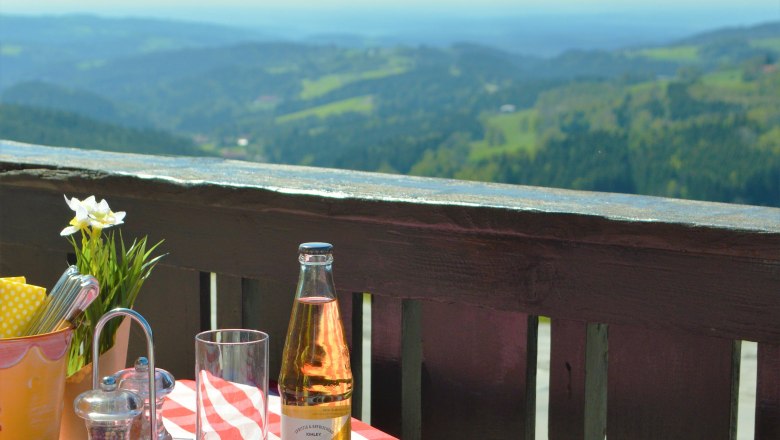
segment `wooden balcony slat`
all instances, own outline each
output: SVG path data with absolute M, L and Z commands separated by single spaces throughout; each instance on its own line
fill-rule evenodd
M 145 317 L 153 329 L 155 341 L 155 358 L 157 365 L 169 371 L 178 379 L 194 379 L 195 344 L 194 337 L 200 330 L 199 290 L 200 280 L 200 272 L 159 264 L 155 269 L 153 276 L 149 277 L 137 299 L 134 309 Z M 131 327 L 131 333 L 127 361 L 130 367 L 138 356 L 146 356 L 146 343 L 142 330 L 134 323 Z
M 758 358 L 755 425 L 755 440 L 772 440 L 780 438 L 780 344 L 758 344 Z
M 268 278 L 260 280 L 245 278 L 242 281 L 242 287 L 244 304 L 242 320 L 246 328 L 261 330 L 270 334 L 269 351 L 269 360 L 270 380 L 276 380 L 281 369 L 282 354 L 293 304 L 296 280 L 282 282 L 273 278 Z M 297 265 L 297 259 L 292 262 Z
M 733 382 L 740 376 L 733 366 L 734 343 L 727 339 L 702 337 L 675 332 L 649 331 L 635 327 L 610 325 L 609 332 L 608 410 L 607 438 L 646 440 L 655 439 L 681 440 L 694 439 L 732 439 L 735 431 L 732 417 L 736 396 L 732 395 Z
M 216 280 L 217 296 L 217 317 L 217 328 L 223 329 L 240 328 L 245 328 L 243 325 L 243 300 L 242 281 L 240 277 L 221 274 L 217 274 Z
M 67 249 L 57 250 L 25 246 L 21 244 L 13 244 L 0 240 L 0 276 L 4 277 L 11 276 L 25 276 L 28 283 L 46 287 L 48 293 L 68 266 L 67 261 Z M 6 205 L 0 204 L 0 212 L 4 211 Z
M 537 403 L 537 380 L 538 360 L 539 338 L 539 317 L 534 315 L 527 315 L 526 320 L 527 323 L 526 328 L 525 347 L 520 349 L 521 353 L 525 354 L 525 359 L 521 368 L 525 369 L 525 379 L 523 385 L 525 389 L 525 393 L 520 404 L 522 424 L 524 432 L 524 438 L 531 440 L 536 439 Z
M 372 372 L 371 395 L 372 396 L 371 419 L 372 425 L 399 438 L 402 433 L 402 425 L 401 416 L 402 412 L 401 395 L 402 384 L 401 367 L 401 300 L 396 298 L 379 296 L 372 296 L 372 305 L 371 366 Z
M 527 440 L 535 438 L 536 348 L 536 318 L 522 313 L 479 308 L 461 304 L 423 303 L 423 412 L 422 423 L 424 439 L 480 438 L 491 439 L 508 437 Z M 530 347 L 529 339 L 535 342 Z
M 403 300 L 401 316 L 401 394 L 402 438 L 412 440 L 420 440 L 422 436 L 422 363 L 423 358 L 422 305 L 419 300 Z
M 607 425 L 608 379 L 608 355 L 609 351 L 608 332 L 608 324 L 590 323 L 586 325 L 585 362 L 585 378 L 584 383 L 585 389 L 584 440 L 601 440 L 605 438 Z
M 198 310 L 199 314 L 199 330 L 200 332 L 212 330 L 211 313 L 212 313 L 211 296 L 212 285 L 211 284 L 211 273 L 206 271 L 199 271 L 198 284 L 198 296 L 199 306 Z
M 551 338 L 550 357 L 550 367 L 548 417 L 548 436 L 550 440 L 585 439 L 585 413 L 587 404 L 585 395 L 585 362 L 586 322 L 561 319 L 552 319 L 550 333 Z

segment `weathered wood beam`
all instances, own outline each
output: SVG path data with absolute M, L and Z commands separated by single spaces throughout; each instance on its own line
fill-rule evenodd
M 780 343 L 780 301 L 776 301 L 780 277 L 780 209 L 634 196 L 476 183 L 206 159 L 156 157 L 30 146 L 1 142 L 0 153 L 0 203 L 15 208 L 0 211 L 0 242 L 63 250 L 66 244 L 56 234 L 70 215 L 61 199 L 63 193 L 82 195 L 94 193 L 110 198 L 113 205 L 129 212 L 126 231 L 165 239 L 170 250 L 169 265 L 251 278 L 289 280 L 288 292 L 294 288 L 294 252 L 299 242 L 322 236 L 335 243 L 339 262 L 339 287 L 347 291 L 369 291 L 377 295 L 460 303 L 567 319 L 667 329 L 720 337 Z

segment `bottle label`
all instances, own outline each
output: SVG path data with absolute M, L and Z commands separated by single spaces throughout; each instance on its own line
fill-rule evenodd
M 351 407 L 347 405 L 337 406 L 299 406 L 283 405 L 281 421 L 281 438 L 287 440 L 332 440 L 349 439 L 351 432 Z

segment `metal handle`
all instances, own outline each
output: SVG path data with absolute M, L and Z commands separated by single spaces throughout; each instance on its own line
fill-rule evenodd
M 93 374 L 92 383 L 93 389 L 98 389 L 99 385 L 99 370 L 98 366 L 99 352 L 99 339 L 103 328 L 108 321 L 113 318 L 119 316 L 129 316 L 141 326 L 147 339 L 147 355 L 149 370 L 150 425 L 151 433 L 150 439 L 157 439 L 157 433 L 156 392 L 156 371 L 155 367 L 153 335 L 152 330 L 147 321 L 137 312 L 131 309 L 125 308 L 116 308 L 104 314 L 97 323 L 94 331 L 92 351 L 93 369 Z

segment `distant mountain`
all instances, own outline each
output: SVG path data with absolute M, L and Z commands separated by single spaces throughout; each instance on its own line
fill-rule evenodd
M 669 43 L 669 45 L 683 45 L 687 44 L 700 45 L 715 43 L 725 40 L 734 39 L 770 39 L 777 38 L 780 33 L 780 22 L 767 22 L 767 23 L 751 26 L 729 27 L 701 33 Z
M 416 45 L 377 47 L 345 35 L 310 43 L 244 41 L 212 46 L 208 44 L 143 51 L 144 34 L 120 43 L 84 41 L 58 55 L 61 42 L 42 39 L 31 46 L 6 34 L 0 49 L 0 102 L 5 103 L 0 136 L 39 143 L 192 155 L 204 150 L 230 158 L 595 190 L 628 192 L 780 206 L 780 107 L 780 32 L 776 23 L 747 28 L 716 31 L 669 45 L 600 50 L 571 50 L 552 57 L 529 56 L 468 41 L 444 47 Z M 73 48 L 91 44 L 119 45 L 115 54 L 98 60 Z M 113 20 L 96 27 L 111 27 Z
M 358 34 L 348 33 L 325 33 L 321 34 L 314 34 L 306 36 L 299 40 L 302 44 L 323 46 L 330 45 L 345 48 L 363 48 L 378 47 L 392 45 L 381 39 L 373 37 L 369 37 Z
M 271 39 L 271 36 L 260 31 L 214 24 L 143 18 L 112 18 L 84 15 L 21 16 L 2 14 L 0 18 L 0 41 L 18 44 L 41 45 L 56 45 L 62 47 L 69 47 L 74 54 L 88 50 L 98 57 L 114 57 L 191 47 L 210 47 L 236 43 L 242 41 Z
M 734 24 L 748 24 L 779 18 L 777 7 L 761 0 L 762 6 L 737 2 L 693 6 L 689 1 L 659 5 L 649 2 L 572 2 L 566 7 L 548 2 L 451 2 L 434 6 L 432 2 L 394 2 L 355 2 L 351 7 L 339 7 L 330 2 L 313 2 L 304 10 L 290 2 L 278 2 L 271 7 L 263 2 L 226 2 L 210 5 L 200 4 L 194 9 L 155 5 L 153 13 L 262 29 L 289 41 L 312 43 L 317 35 L 352 34 L 369 38 L 375 46 L 390 47 L 401 46 L 416 47 L 421 45 L 445 48 L 461 40 L 496 47 L 512 53 L 550 57 L 568 50 L 614 50 L 630 47 L 665 44 L 694 33 Z
M 88 69 L 102 64 L 113 59 L 141 54 L 195 47 L 213 47 L 245 41 L 256 41 L 270 38 L 261 32 L 218 25 L 170 21 L 166 20 L 130 18 L 116 19 L 85 15 L 26 16 L 0 15 L 0 63 L 2 70 L 0 77 L 0 89 L 19 81 L 47 78 L 50 73 L 61 68 Z

